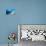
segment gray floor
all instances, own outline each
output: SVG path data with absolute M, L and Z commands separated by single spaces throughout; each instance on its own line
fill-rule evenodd
M 0 46 L 8 46 L 8 44 L 0 44 Z M 17 44 L 15 44 L 15 46 L 20 46 Z M 9 45 L 12 46 L 14 45 Z
M 16 44 L 15 46 L 46 46 L 46 42 L 40 41 L 36 41 L 32 42 L 31 40 L 25 41 L 26 40 L 21 40 L 19 44 L 20 45 Z M 9 46 L 7 44 L 3 44 L 1 45 L 0 43 L 0 46 Z M 10 44 L 10 46 L 11 46 L 11 45 Z
M 46 42 L 44 41 L 36 41 L 32 42 L 31 40 L 26 41 L 22 40 L 21 39 L 20 46 L 46 46 Z

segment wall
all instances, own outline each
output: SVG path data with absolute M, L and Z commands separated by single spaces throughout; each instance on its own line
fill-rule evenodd
M 0 0 L 0 44 L 3 43 L 7 43 L 8 42 L 7 37 L 10 31 L 11 32 L 12 31 L 13 33 L 13 31 L 16 32 L 17 32 L 17 24 L 46 24 L 46 0 Z M 6 8 L 16 8 L 16 15 L 14 16 L 7 16 L 5 13 Z

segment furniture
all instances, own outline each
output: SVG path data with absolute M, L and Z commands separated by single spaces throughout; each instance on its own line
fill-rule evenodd
M 32 39 L 32 41 L 38 41 L 45 40 L 45 39 L 44 35 L 40 35 L 44 32 L 42 31 L 40 31 L 38 35 L 37 33 L 39 32 L 34 33 L 33 30 L 27 31 L 29 30 L 21 30 L 21 39 L 26 39 L 27 40 Z M 32 34 L 31 35 L 31 33 L 32 33 Z M 36 36 L 36 34 L 37 34 L 37 35 Z

